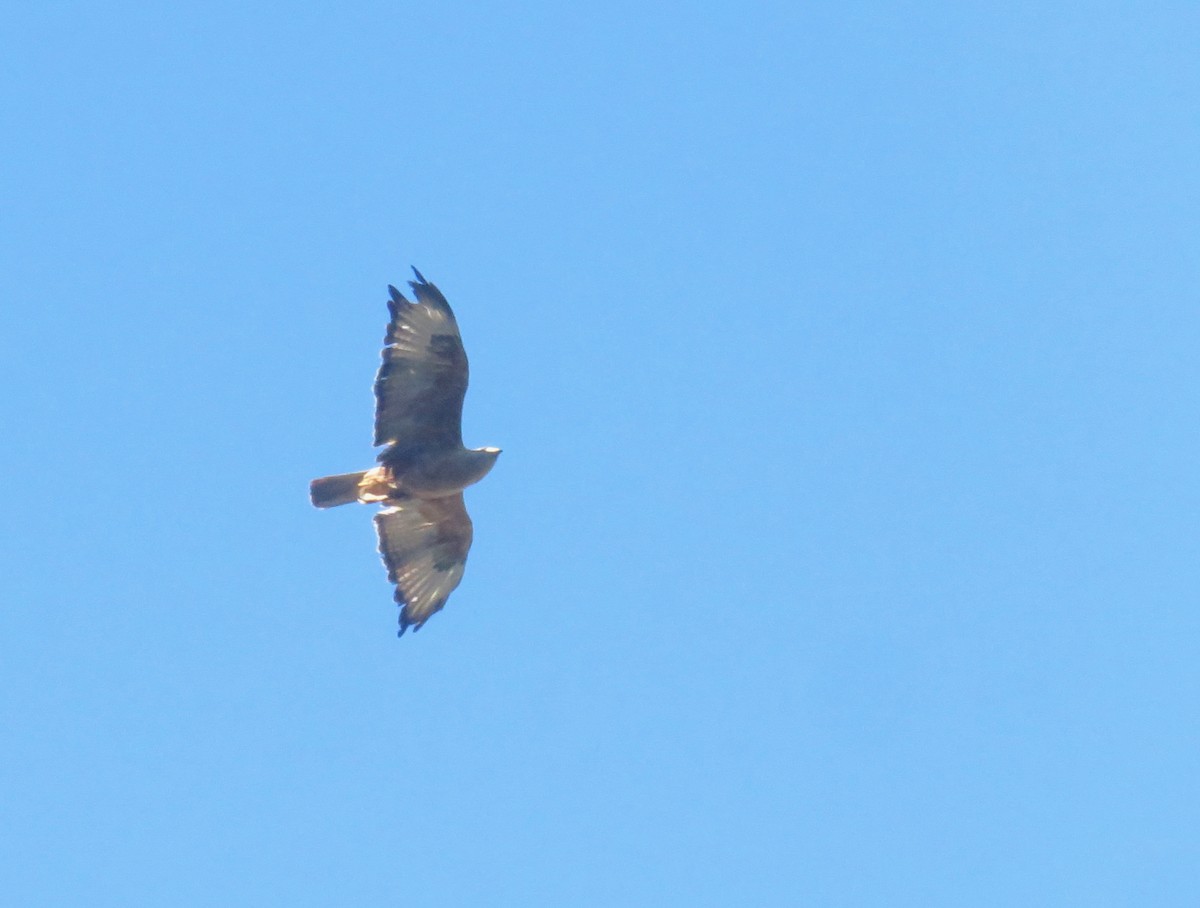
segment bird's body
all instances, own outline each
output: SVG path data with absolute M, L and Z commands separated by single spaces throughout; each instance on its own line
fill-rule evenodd
M 500 452 L 496 449 L 469 449 L 461 447 L 457 449 L 412 452 L 389 458 L 381 468 L 397 493 L 417 497 L 438 497 L 457 493 L 481 480 L 492 468 Z
M 378 457 L 379 466 L 361 472 L 325 477 L 312 482 L 310 493 L 314 506 L 326 508 L 356 501 L 386 505 L 375 517 L 381 554 L 401 608 L 400 634 L 410 626 L 416 630 L 441 607 L 461 580 L 474 530 L 462 499 L 462 490 L 483 478 L 495 464 L 499 448 L 465 449 L 461 436 L 461 410 L 468 382 L 467 361 L 454 315 L 442 294 L 413 268 L 417 281 L 410 282 L 417 302 L 410 302 L 390 286 L 390 321 L 375 386 L 376 402 L 375 445 L 387 445 Z

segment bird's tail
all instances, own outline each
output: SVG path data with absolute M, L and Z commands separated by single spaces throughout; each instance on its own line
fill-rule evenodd
M 325 477 L 313 480 L 310 486 L 310 494 L 313 505 L 319 508 L 328 508 L 359 501 L 360 485 L 367 471 L 356 472 Z

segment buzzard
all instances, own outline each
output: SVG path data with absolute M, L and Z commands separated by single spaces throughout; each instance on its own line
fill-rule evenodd
M 416 631 L 443 606 L 462 578 L 473 532 L 461 490 L 483 478 L 493 467 L 501 449 L 490 447 L 469 450 L 462 445 L 461 414 L 468 381 L 468 363 L 455 317 L 443 294 L 414 267 L 415 281 L 409 281 L 416 302 L 407 300 L 393 285 L 388 287 L 390 320 L 374 389 L 376 400 L 374 445 L 387 445 L 377 458 L 379 465 L 369 470 L 320 478 L 311 482 L 310 495 L 315 507 L 327 508 L 357 501 L 385 505 L 375 516 L 380 553 L 400 607 L 399 636 L 411 627 Z

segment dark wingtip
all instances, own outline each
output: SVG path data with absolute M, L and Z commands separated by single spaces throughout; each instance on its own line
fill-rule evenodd
M 429 283 L 423 276 L 419 270 L 414 266 L 410 266 L 413 272 L 417 279 L 421 284 L 425 284 Z
M 398 638 L 403 637 L 407 630 L 411 628 L 414 634 L 420 630 L 424 622 L 417 623 L 415 622 L 406 621 L 402 619 L 400 628 L 397 633 Z
M 399 630 L 396 637 L 403 637 L 406 632 L 412 623 L 409 619 L 408 612 L 408 604 L 400 587 L 395 587 L 393 591 L 393 596 L 394 600 L 400 607 L 398 615 Z M 389 580 L 391 580 L 391 571 L 389 567 Z
M 407 302 L 407 301 L 395 286 L 389 284 L 388 287 L 390 297 L 392 301 L 398 304 Z

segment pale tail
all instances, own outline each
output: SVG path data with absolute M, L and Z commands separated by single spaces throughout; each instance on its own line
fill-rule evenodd
M 330 476 L 313 480 L 310 486 L 310 494 L 313 505 L 319 508 L 329 508 L 357 501 L 359 500 L 360 483 L 364 478 L 366 471 Z

